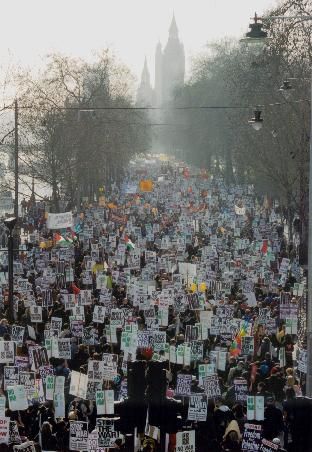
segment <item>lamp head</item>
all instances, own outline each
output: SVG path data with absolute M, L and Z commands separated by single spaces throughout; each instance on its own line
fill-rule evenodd
M 286 79 L 287 80 L 284 80 L 282 85 L 281 86 L 279 90 L 282 95 L 286 98 L 286 100 L 290 97 L 293 88 L 290 82 Z
M 15 217 L 10 217 L 4 220 L 4 224 L 6 225 L 10 232 L 13 230 L 17 222 L 17 218 Z
M 248 122 L 253 128 L 254 130 L 258 131 L 262 129 L 263 125 L 263 118 L 261 118 L 261 110 L 257 109 L 254 112 L 254 117 L 250 120 Z
M 253 49 L 253 52 L 257 55 L 259 55 L 269 40 L 268 35 L 263 29 L 263 25 L 260 18 L 259 18 L 256 13 L 253 19 L 255 21 L 249 25 L 250 31 L 246 33 L 245 37 L 240 40 L 240 42 L 244 43 L 248 46 Z

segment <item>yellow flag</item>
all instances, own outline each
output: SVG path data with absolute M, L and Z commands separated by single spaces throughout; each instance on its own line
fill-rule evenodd
M 191 288 L 190 288 L 192 292 L 196 292 L 197 290 L 197 285 L 194 283 L 192 283 L 191 286 Z
M 202 283 L 200 283 L 199 287 L 199 291 L 203 293 L 206 291 L 206 283 L 204 282 Z

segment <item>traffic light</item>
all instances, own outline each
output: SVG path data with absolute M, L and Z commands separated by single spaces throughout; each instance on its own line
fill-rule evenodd
M 146 361 L 135 361 L 128 363 L 128 398 L 122 402 L 115 404 L 117 414 L 120 416 L 119 429 L 123 434 L 133 434 L 135 428 L 137 428 L 138 433 L 143 433 L 145 430 L 147 411 L 147 405 L 145 397 L 146 381 L 145 375 Z

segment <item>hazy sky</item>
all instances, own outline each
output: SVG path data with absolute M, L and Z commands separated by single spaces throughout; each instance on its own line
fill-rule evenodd
M 121 60 L 125 62 L 139 78 L 141 72 L 144 58 L 146 54 L 153 79 L 155 47 L 159 39 L 166 44 L 170 22 L 174 10 L 181 39 L 184 43 L 187 60 L 194 54 L 201 51 L 206 42 L 228 36 L 238 37 L 248 30 L 249 19 L 256 10 L 258 14 L 277 4 L 276 0 L 0 0 L 1 9 L 0 44 L 0 57 L 2 61 L 18 62 L 23 65 L 31 66 L 40 64 L 42 57 L 52 51 L 59 51 L 65 54 L 91 59 L 93 51 L 108 46 L 112 47 Z

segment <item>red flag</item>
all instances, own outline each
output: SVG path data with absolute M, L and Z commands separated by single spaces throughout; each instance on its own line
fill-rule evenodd
M 263 244 L 261 250 L 262 253 L 265 254 L 267 253 L 268 249 L 268 240 L 263 240 Z
M 72 283 L 71 287 L 73 291 L 74 294 L 76 295 L 80 293 L 80 289 L 73 283 Z

